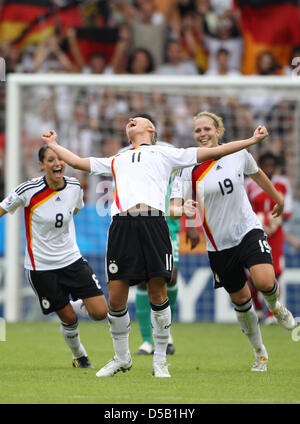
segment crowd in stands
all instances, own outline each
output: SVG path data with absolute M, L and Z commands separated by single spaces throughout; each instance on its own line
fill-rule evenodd
M 97 1 L 78 2 L 78 7 L 83 17 L 82 26 L 86 33 L 97 25 L 110 31 L 112 43 L 110 54 L 100 47 L 87 56 L 83 47 L 81 28 L 66 25 L 61 33 L 58 27 L 31 43 L 16 43 L 12 40 L 3 40 L 0 33 L 0 56 L 5 59 L 6 73 L 20 72 L 31 73 L 60 72 L 94 74 L 221 75 L 235 76 L 244 74 L 269 75 L 290 75 L 298 64 L 297 59 L 300 55 L 300 27 L 284 39 L 289 57 L 284 63 L 281 59 L 285 56 L 273 45 L 278 38 L 269 38 L 270 47 L 253 52 L 254 72 L 249 71 L 243 62 L 246 53 L 249 49 L 249 28 L 243 25 L 243 14 L 251 12 L 244 7 L 250 7 L 254 18 L 260 12 L 256 3 L 272 5 L 271 1 L 197 0 L 103 0 Z M 63 144 L 82 155 L 111 156 L 127 143 L 124 131 L 125 124 L 129 114 L 138 111 L 151 113 L 158 122 L 160 139 L 182 147 L 193 145 L 192 128 L 192 118 L 200 109 L 210 110 L 224 118 L 226 130 L 224 141 L 248 137 L 257 124 L 266 124 L 270 133 L 270 141 L 252 152 L 257 156 L 266 148 L 282 158 L 281 168 L 291 179 L 293 186 L 297 183 L 294 169 L 295 159 L 295 115 L 296 99 L 282 99 L 279 94 L 261 90 L 257 93 L 252 90 L 239 93 L 227 89 L 215 94 L 190 93 L 180 94 L 158 91 L 147 92 L 92 88 L 60 87 L 28 87 L 23 93 L 23 102 L 27 109 L 23 110 L 22 137 L 26 178 L 34 178 L 37 172 L 35 153 L 40 141 L 40 134 L 51 127 L 56 129 Z M 5 82 L 0 88 L 0 191 L 3 198 L 4 151 L 5 147 Z M 272 20 L 265 16 L 265 28 L 268 34 L 290 28 L 292 23 L 281 10 L 282 22 L 277 21 L 271 31 L 275 18 L 272 14 Z M 95 202 L 95 185 L 89 191 L 87 201 Z M 54 0 L 56 6 L 64 7 L 68 4 L 68 0 Z M 300 23 L 300 6 L 295 6 L 293 14 Z M 83 184 L 87 184 L 87 177 L 79 175 Z M 0 1 L 0 11 L 6 6 L 6 1 Z M 282 2 L 285 11 L 290 7 L 287 2 Z M 98 17 L 100 12 L 103 18 L 100 25 Z M 281 2 L 274 1 L 275 8 Z

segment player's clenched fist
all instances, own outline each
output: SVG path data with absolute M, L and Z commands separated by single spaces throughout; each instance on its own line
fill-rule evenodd
M 261 141 L 269 135 L 267 130 L 265 126 L 258 126 L 254 132 L 254 134 L 253 136 L 255 140 L 255 142 L 257 142 Z
M 57 135 L 55 131 L 54 130 L 50 130 L 43 133 L 41 137 L 44 142 L 49 145 L 57 142 Z

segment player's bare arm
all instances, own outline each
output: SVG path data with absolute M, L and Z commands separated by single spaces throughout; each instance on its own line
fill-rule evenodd
M 0 209 L 0 218 L 6 214 L 7 212 L 8 211 L 4 210 L 1 206 Z
M 276 218 L 277 217 L 278 217 L 282 214 L 284 207 L 284 200 L 282 196 L 275 188 L 272 182 L 271 181 L 264 172 L 263 172 L 260 168 L 256 174 L 249 175 L 262 189 L 263 190 L 273 198 L 276 203 L 272 211 L 272 216 Z
M 207 160 L 218 159 L 224 156 L 237 152 L 253 145 L 265 139 L 269 135 L 267 130 L 264 126 L 260 126 L 256 128 L 256 129 L 252 137 L 248 139 L 230 142 L 216 147 L 209 147 L 211 148 L 202 147 L 198 148 L 197 157 L 197 162 L 200 163 Z
M 90 172 L 90 158 L 82 158 L 65 148 L 61 146 L 57 143 L 57 136 L 56 131 L 50 130 L 42 134 L 41 138 L 48 146 L 50 148 L 64 161 L 70 166 L 75 169 L 78 169 L 84 171 Z

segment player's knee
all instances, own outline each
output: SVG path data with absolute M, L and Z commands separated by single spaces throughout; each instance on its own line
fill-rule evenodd
M 96 305 L 98 306 L 91 309 L 93 310 L 89 310 L 88 308 L 89 315 L 92 320 L 99 321 L 104 320 L 107 316 L 108 311 L 108 307 L 106 302 L 102 302 L 101 305 Z
M 272 265 L 268 264 L 264 264 L 262 265 L 258 265 L 254 267 L 253 266 L 250 270 L 252 281 L 254 285 L 258 290 L 265 291 L 270 291 L 274 287 L 275 279 L 275 274 Z
M 104 311 L 98 311 L 90 313 L 89 314 L 90 318 L 95 321 L 99 321 L 104 320 L 107 316 L 108 310 Z

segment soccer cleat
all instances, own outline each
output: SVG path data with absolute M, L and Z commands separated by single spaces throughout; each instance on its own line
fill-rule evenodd
M 267 371 L 267 368 L 268 358 L 264 356 L 258 356 L 255 361 L 251 369 L 251 371 L 258 372 L 263 372 Z
M 267 371 L 268 357 L 268 355 L 266 349 L 264 345 L 262 345 L 262 347 L 256 350 L 254 350 L 254 354 L 256 359 L 251 369 L 251 371 L 258 372 L 263 372 Z
M 175 348 L 173 344 L 172 343 L 168 343 L 166 351 L 167 356 L 168 355 L 173 355 L 175 352 Z
M 88 357 L 87 356 L 83 356 L 79 358 L 75 358 L 72 362 L 73 367 L 78 368 L 94 368 L 92 364 L 90 362 Z
M 165 362 L 154 362 L 153 365 L 152 374 L 154 377 L 163 378 L 170 378 L 171 376 L 168 369 L 168 364 Z
M 276 318 L 275 317 L 275 316 L 271 315 L 273 316 L 267 316 L 264 321 L 264 324 L 267 325 L 272 325 L 276 324 L 277 326 L 278 322 Z
M 110 360 L 104 367 L 99 370 L 96 374 L 97 377 L 111 377 L 113 376 L 120 371 L 125 372 L 130 370 L 132 366 L 132 362 L 131 357 L 128 362 L 124 362 L 120 361 L 116 356 Z
M 147 341 L 145 341 L 139 348 L 137 352 L 134 354 L 139 355 L 150 355 L 154 353 L 154 348 L 151 343 L 150 343 Z
M 291 330 L 295 328 L 297 324 L 293 316 L 289 310 L 278 302 L 278 304 L 277 308 L 273 311 L 272 312 L 275 317 L 276 318 L 278 323 L 288 330 Z

